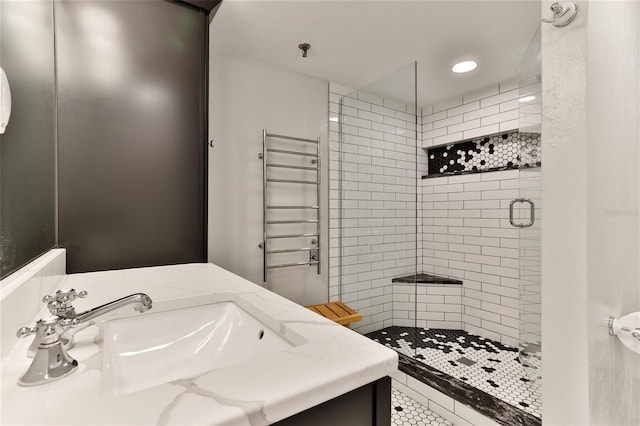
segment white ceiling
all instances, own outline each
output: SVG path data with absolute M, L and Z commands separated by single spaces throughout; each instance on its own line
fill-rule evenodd
M 477 90 L 517 76 L 520 62 L 539 24 L 541 8 L 539 1 L 515 0 L 489 1 L 481 0 L 459 1 L 400 0 L 368 1 L 312 0 L 224 0 L 213 21 L 212 32 L 214 49 L 233 55 L 251 57 L 295 72 L 357 89 L 376 81 L 417 61 L 418 107 L 428 105 Z M 468 74 L 456 75 L 450 71 L 452 65 L 462 59 L 474 59 L 480 64 L 476 70 Z M 312 44 L 307 57 L 302 59 L 298 44 L 304 42 Z

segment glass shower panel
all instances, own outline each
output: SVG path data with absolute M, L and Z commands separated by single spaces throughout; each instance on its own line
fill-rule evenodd
M 409 356 L 414 357 L 413 333 L 406 334 L 399 327 L 416 328 L 416 316 L 417 228 L 418 223 L 417 206 L 417 151 L 416 64 L 412 63 L 404 68 L 343 97 L 340 102 L 340 210 L 341 214 L 340 275 L 340 300 L 362 313 L 362 321 L 352 324 L 353 328 Z
M 541 177 L 542 172 L 540 147 L 542 94 L 541 87 L 541 65 L 540 58 L 541 40 L 540 29 L 538 29 L 521 63 L 519 83 L 520 111 L 520 130 L 519 134 L 520 150 L 520 163 L 519 178 L 520 196 L 525 202 L 519 204 L 520 223 L 532 225 L 520 228 L 520 331 L 520 361 L 534 377 L 541 377 L 541 371 L 541 226 L 542 204 Z

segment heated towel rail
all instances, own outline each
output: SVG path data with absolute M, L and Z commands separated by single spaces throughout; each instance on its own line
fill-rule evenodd
M 266 129 L 263 129 L 263 147 L 259 157 L 263 162 L 263 240 L 259 245 L 263 251 L 263 281 L 267 283 L 267 272 L 272 269 L 302 266 L 317 266 L 317 274 L 320 274 L 320 138 L 310 139 L 269 133 Z M 268 205 L 268 198 L 270 183 L 298 184 L 308 186 L 315 186 L 316 194 L 316 205 Z M 310 210 L 316 213 L 314 218 L 300 218 L 281 220 L 274 220 L 268 217 L 268 212 L 276 210 Z M 315 224 L 315 232 L 275 233 L 268 232 L 269 225 L 283 225 L 286 224 Z M 271 250 L 269 241 L 276 239 L 296 239 L 310 237 L 310 247 L 300 247 Z M 270 177 L 269 170 L 277 168 L 315 173 L 315 178 L 286 179 Z M 282 149 L 272 146 L 269 142 L 276 139 L 307 144 L 315 144 L 315 152 L 307 152 L 303 149 L 298 150 Z M 282 253 L 308 252 L 309 256 L 307 261 L 284 263 L 271 263 L 271 258 Z M 280 154 L 300 159 L 309 159 L 311 165 L 289 164 L 271 161 L 269 153 Z

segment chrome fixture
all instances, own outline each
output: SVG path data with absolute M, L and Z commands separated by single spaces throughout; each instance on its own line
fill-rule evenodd
M 320 263 L 320 203 L 321 199 L 320 188 L 321 174 L 320 163 L 320 138 L 311 139 L 270 133 L 263 128 L 263 151 L 257 155 L 263 162 L 263 239 L 258 245 L 263 251 L 263 282 L 267 283 L 267 276 L 268 270 L 281 268 L 317 265 L 317 274 L 321 274 Z M 316 200 L 314 205 L 297 204 L 285 205 L 273 205 L 267 203 L 268 195 L 268 183 L 280 183 L 312 185 L 315 189 Z M 269 239 L 296 239 L 301 237 L 311 237 L 311 247 L 299 247 L 274 250 L 268 249 Z M 268 212 L 275 210 L 279 211 L 288 210 L 310 210 L 315 213 L 315 219 L 291 218 L 284 220 L 267 220 Z M 268 176 L 268 170 L 279 168 L 315 172 L 310 179 L 275 179 Z M 308 260 L 290 263 L 284 263 L 272 264 L 269 260 L 270 255 L 296 252 L 309 252 Z M 313 144 L 315 152 L 306 152 L 301 148 L 297 150 L 288 150 L 272 148 L 268 142 L 273 139 L 285 140 L 298 143 Z M 290 155 L 300 160 L 310 156 L 309 163 L 313 165 L 275 163 L 270 161 L 269 153 L 277 153 Z M 286 225 L 288 224 L 301 224 L 300 232 L 291 231 L 286 233 L 268 233 L 269 225 Z M 315 224 L 315 232 L 306 232 L 302 224 Z
M 70 303 L 79 297 L 86 297 L 87 291 L 77 292 L 73 289 L 58 290 L 54 296 L 46 296 L 42 299 L 47 305 L 51 315 L 38 321 L 35 327 L 23 327 L 16 332 L 18 337 L 36 336 L 30 348 L 35 347 L 33 354 L 33 360 L 27 372 L 18 380 L 18 384 L 24 386 L 33 386 L 48 383 L 65 377 L 72 373 L 77 368 L 78 362 L 67 353 L 67 349 L 73 347 L 73 335 L 78 331 L 94 323 L 97 319 L 105 316 L 125 306 L 133 305 L 136 311 L 143 313 L 152 308 L 152 301 L 150 297 L 143 293 L 132 294 L 78 314 Z
M 61 335 L 67 330 L 76 325 L 76 320 L 63 318 L 56 315 L 52 315 L 38 321 L 35 327 L 26 327 L 20 328 L 17 332 L 17 336 L 21 338 L 34 334 L 36 335 L 35 341 L 39 341 L 37 350 L 33 360 L 30 366 L 23 376 L 18 380 L 18 384 L 22 386 L 34 386 L 58 380 L 67 376 L 74 372 L 78 366 L 78 362 L 70 356 L 69 356 L 60 339 Z
M 134 305 L 134 310 L 143 313 L 152 308 L 152 301 L 150 297 L 143 293 L 132 294 L 78 314 L 76 313 L 75 308 L 70 304 L 77 298 L 83 298 L 87 296 L 87 291 L 76 292 L 74 289 L 65 289 L 57 291 L 54 296 L 45 296 L 42 300 L 46 303 L 51 315 L 64 319 L 75 320 L 74 328 L 67 331 L 59 337 L 65 351 L 70 349 L 74 346 L 73 338 L 74 334 L 83 329 L 93 324 L 98 317 L 102 317 L 115 311 L 125 306 Z M 28 356 L 33 357 L 38 351 L 40 347 L 40 337 L 37 335 L 29 349 Z
M 305 58 L 307 57 L 307 53 L 311 46 L 309 43 L 303 43 L 298 45 L 299 49 L 303 50 L 302 51 L 302 57 Z
M 8 79 L 4 69 L 0 66 L 0 134 L 4 134 L 10 118 L 11 114 L 12 103 L 11 92 Z
M 87 292 L 85 291 L 78 292 L 74 289 L 60 289 L 53 296 L 49 295 L 43 297 L 42 302 L 47 303 L 47 307 L 51 315 L 56 315 L 64 319 L 73 319 L 77 316 L 74 308 L 72 304 L 77 298 L 83 298 L 87 296 Z M 28 357 L 34 357 L 40 345 L 40 340 L 37 335 L 36 337 L 30 346 L 27 353 Z M 70 337 L 66 336 L 60 336 L 60 339 L 65 350 L 70 350 L 73 346 L 73 341 Z
M 640 354 L 640 312 L 634 312 L 617 319 L 614 317 L 609 317 L 608 322 L 608 332 L 610 336 L 617 336 L 622 343 L 629 349 L 634 352 Z
M 94 308 L 81 313 L 76 316 L 78 328 L 82 328 L 94 324 L 97 319 L 113 312 L 119 309 L 130 305 L 134 305 L 132 308 L 140 313 L 144 313 L 152 308 L 152 301 L 150 297 L 143 293 L 135 293 Z
M 534 224 L 535 218 L 535 206 L 533 201 L 529 199 L 522 198 L 518 198 L 511 201 L 509 207 L 509 216 L 510 224 L 515 227 L 521 228 L 530 227 Z M 530 221 L 527 223 L 516 223 L 514 220 L 514 205 L 517 203 L 530 203 Z
M 577 6 L 572 2 L 557 2 L 552 4 L 550 8 L 553 14 L 552 19 L 548 19 L 542 18 L 542 22 L 546 23 L 550 23 L 556 27 L 564 27 L 573 21 L 577 13 Z

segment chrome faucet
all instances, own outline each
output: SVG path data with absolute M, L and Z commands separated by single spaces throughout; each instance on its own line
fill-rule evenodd
M 42 301 L 46 303 L 50 313 L 65 319 L 76 320 L 74 327 L 66 329 L 64 333 L 59 337 L 65 350 L 73 349 L 74 343 L 73 336 L 79 331 L 95 323 L 96 319 L 110 314 L 119 309 L 126 306 L 133 305 L 135 310 L 141 313 L 148 311 L 152 306 L 152 301 L 150 297 L 143 293 L 136 293 L 113 301 L 78 314 L 72 304 L 77 298 L 84 298 L 89 294 L 85 291 L 78 292 L 74 289 L 60 289 L 52 296 L 45 296 Z M 30 346 L 27 355 L 30 357 L 34 357 L 40 345 L 40 340 L 38 334 Z
M 88 295 L 86 291 L 77 292 L 73 289 L 60 289 L 53 296 L 49 295 L 43 297 L 42 302 L 47 303 L 47 307 L 51 315 L 56 315 L 64 319 L 73 319 L 77 316 L 74 308 L 72 302 L 79 298 L 84 298 Z M 28 349 L 27 356 L 33 358 L 35 355 L 40 343 L 40 338 L 36 334 L 36 337 Z M 73 346 L 73 342 L 71 337 L 65 336 L 59 336 L 65 350 L 70 350 Z
M 86 292 L 77 293 L 72 289 L 58 291 L 55 296 L 48 296 L 44 298 L 51 315 L 38 321 L 35 327 L 30 328 L 24 327 L 18 330 L 17 337 L 25 337 L 36 334 L 30 350 L 35 346 L 33 353 L 33 360 L 27 372 L 18 380 L 18 384 L 24 386 L 33 386 L 48 383 L 63 378 L 75 371 L 78 365 L 77 361 L 66 352 L 73 344 L 73 336 L 76 332 L 93 324 L 98 320 L 126 306 L 133 305 L 135 310 L 141 313 L 148 311 L 152 306 L 152 301 L 150 297 L 143 293 L 132 294 L 78 314 L 71 305 L 71 301 L 78 297 L 86 297 Z M 72 299 L 62 303 L 63 298 Z
M 23 327 L 17 331 L 17 337 L 26 337 L 35 333 L 36 339 L 39 343 L 38 349 L 30 366 L 23 376 L 18 380 L 18 384 L 22 386 L 33 386 L 46 383 L 60 379 L 67 376 L 77 369 L 78 361 L 70 357 L 60 341 L 60 337 L 64 331 L 75 325 L 75 320 L 65 319 L 56 315 L 52 315 L 38 321 L 35 327 Z
M 141 313 L 144 313 L 152 308 L 152 301 L 150 297 L 143 293 L 135 293 L 94 308 L 76 315 L 77 326 L 76 330 L 80 329 L 95 323 L 98 318 L 103 317 L 119 309 L 133 304 L 133 309 Z

